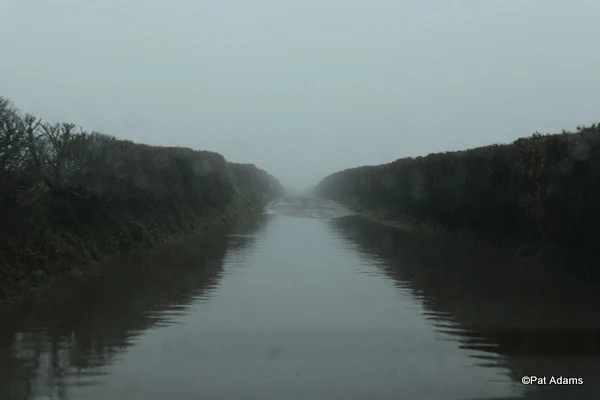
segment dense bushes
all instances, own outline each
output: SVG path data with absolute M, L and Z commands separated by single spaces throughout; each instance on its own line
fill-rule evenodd
M 535 134 L 530 138 L 517 139 L 513 144 L 495 145 L 463 151 L 433 154 L 424 157 L 400 159 L 385 165 L 359 167 L 332 174 L 319 183 L 316 190 L 320 195 L 342 201 L 349 205 L 389 219 L 401 220 L 406 219 L 431 222 L 449 230 L 469 230 L 493 243 L 524 242 L 542 245 L 547 252 L 574 271 L 588 278 L 600 278 L 600 270 L 594 257 L 595 243 L 600 231 L 600 125 L 592 125 L 575 131 L 552 135 Z
M 260 206 L 281 191 L 279 183 L 271 176 L 254 166 L 228 163 L 220 154 L 175 147 L 154 147 L 117 139 L 100 133 L 77 130 L 72 123 L 48 124 L 30 115 L 20 113 L 8 100 L 0 98 L 0 241 L 0 298 L 16 288 L 28 286 L 109 252 L 126 250 L 138 243 L 152 243 L 172 234 L 188 232 L 204 225 L 218 223 L 252 207 Z

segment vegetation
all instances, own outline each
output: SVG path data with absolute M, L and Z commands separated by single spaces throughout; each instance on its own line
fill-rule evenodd
M 140 244 L 151 244 L 204 227 L 222 223 L 242 214 L 263 206 L 266 201 L 280 193 L 282 187 L 272 176 L 254 166 L 229 163 L 220 154 L 177 147 L 158 147 L 139 144 L 95 132 L 86 132 L 69 123 L 50 124 L 16 109 L 9 100 L 0 97 L 0 272 L 0 298 L 37 286 L 56 276 L 109 254 L 127 251 Z
M 600 124 L 587 127 L 578 127 L 576 131 L 521 138 L 510 144 L 495 145 L 463 151 L 432 154 L 425 157 L 399 159 L 389 164 L 354 168 L 332 174 L 318 184 L 316 191 L 319 195 L 340 201 L 358 210 L 409 226 L 437 226 L 445 232 L 467 231 L 488 242 L 505 247 L 520 246 L 522 250 L 546 255 L 582 278 L 600 280 L 600 268 L 595 259 L 596 241 L 600 234 L 600 213 L 597 208 L 600 203 Z

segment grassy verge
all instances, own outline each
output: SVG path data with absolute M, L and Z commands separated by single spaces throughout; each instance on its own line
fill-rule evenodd
M 69 276 L 99 273 L 104 265 L 126 254 L 148 251 L 155 247 L 178 242 L 192 235 L 222 231 L 240 222 L 254 218 L 262 212 L 263 204 L 245 196 L 240 195 L 235 198 L 225 210 L 202 216 L 186 216 L 191 221 L 187 226 L 181 225 L 179 230 L 169 232 L 152 228 L 132 221 L 130 225 L 131 229 L 139 233 L 135 235 L 123 235 L 119 238 L 113 236 L 113 252 L 106 249 L 98 250 L 98 244 L 99 236 L 105 236 L 97 231 L 95 236 L 77 237 L 68 232 L 56 235 L 54 245 L 59 250 L 60 254 L 57 258 L 61 260 L 58 266 L 50 264 L 36 269 L 31 274 L 15 273 L 9 282 L 3 282 L 2 289 L 3 296 L 0 301 L 7 303 L 39 299 L 58 282 Z M 44 257 L 38 250 L 38 258 Z M 13 267 L 17 272 L 21 265 Z

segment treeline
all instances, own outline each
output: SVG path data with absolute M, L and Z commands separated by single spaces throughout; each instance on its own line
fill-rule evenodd
M 478 237 L 495 244 L 512 246 L 527 243 L 529 248 L 546 255 L 585 279 L 600 279 L 600 266 L 597 258 L 597 243 L 600 231 L 600 124 L 587 127 L 578 127 L 576 131 L 545 135 L 535 134 L 531 137 L 518 139 L 511 144 L 495 145 L 463 151 L 432 154 L 425 157 L 399 159 L 389 164 L 354 168 L 332 174 L 319 183 L 316 190 L 322 196 L 338 200 L 358 209 L 385 219 L 435 224 L 447 231 L 469 230 Z
M 8 99 L 0 98 L 0 298 L 40 283 L 50 277 L 111 253 L 128 250 L 137 244 L 154 243 L 175 234 L 190 232 L 204 226 L 219 224 L 240 214 L 264 205 L 267 200 L 279 194 L 282 189 L 277 180 L 255 166 L 228 163 L 221 154 L 176 147 L 160 147 L 138 144 L 100 133 L 83 131 L 71 123 L 48 123 L 30 114 L 21 113 Z

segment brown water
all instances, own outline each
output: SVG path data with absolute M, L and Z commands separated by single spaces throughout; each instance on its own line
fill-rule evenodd
M 334 203 L 309 199 L 290 199 L 274 202 L 263 216 L 230 231 L 199 237 L 114 263 L 98 276 L 75 278 L 65 283 L 37 304 L 5 306 L 0 312 L 0 399 L 169 399 L 463 399 L 553 395 L 600 395 L 600 320 L 598 294 L 560 280 L 531 276 L 523 266 L 496 254 L 401 232 L 363 220 Z M 521 378 L 527 375 L 583 378 L 583 385 L 522 385 Z

